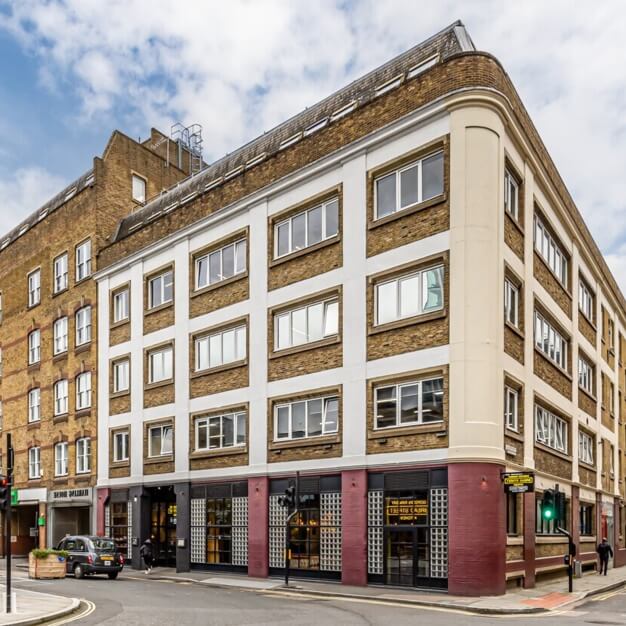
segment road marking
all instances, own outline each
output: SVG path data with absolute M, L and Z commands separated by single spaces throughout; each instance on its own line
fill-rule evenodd
M 588 600 L 591 602 L 600 602 L 615 596 L 618 595 L 626 595 L 626 590 L 621 588 L 616 590 L 615 590 L 602 594 L 593 597 Z
M 86 605 L 86 609 L 82 612 L 76 613 L 67 617 L 62 617 L 57 620 L 55 620 L 45 623 L 53 626 L 59 626 L 73 622 L 84 618 L 90 615 L 95 611 L 96 607 L 95 603 L 91 601 L 85 599 L 81 599 L 80 603 Z

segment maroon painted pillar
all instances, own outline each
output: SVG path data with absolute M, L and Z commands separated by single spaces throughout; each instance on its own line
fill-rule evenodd
M 579 519 L 580 513 L 579 514 L 580 504 L 579 487 L 575 486 L 572 486 L 571 504 L 570 515 L 572 540 L 576 547 L 576 558 L 580 558 L 580 523 Z
M 269 480 L 267 476 L 248 479 L 248 575 L 255 577 L 267 577 L 269 573 Z
M 342 584 L 360 586 L 367 585 L 367 470 L 360 470 L 342 471 Z
M 505 572 L 506 554 L 505 500 L 501 477 L 504 466 L 490 463 L 453 463 L 448 466 L 449 512 L 449 567 L 448 588 L 450 594 L 468 596 L 505 594 L 506 584 Z
M 109 488 L 98 488 L 97 491 L 96 514 L 96 535 L 101 536 L 105 536 L 105 506 L 109 499 L 111 491 Z
M 523 551 L 525 572 L 523 584 L 524 588 L 535 588 L 535 569 L 536 547 L 536 535 L 535 531 L 536 525 L 536 497 L 534 492 L 523 493 L 523 530 L 524 544 Z

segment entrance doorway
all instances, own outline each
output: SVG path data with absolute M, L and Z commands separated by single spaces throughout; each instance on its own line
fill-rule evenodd
M 428 528 L 386 528 L 386 553 L 385 582 L 390 585 L 422 587 L 431 586 L 429 568 L 430 564 L 429 551 Z
M 150 536 L 154 546 L 155 561 L 157 565 L 169 567 L 176 567 L 176 524 L 177 518 L 176 497 L 172 486 L 150 488 L 151 501 L 150 518 Z

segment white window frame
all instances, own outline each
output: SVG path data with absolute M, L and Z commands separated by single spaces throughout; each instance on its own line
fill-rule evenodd
M 148 352 L 148 364 L 149 384 L 154 384 L 166 381 L 173 380 L 174 372 L 174 362 L 173 345 L 168 345 L 160 348 L 156 348 Z M 157 379 L 154 378 L 154 358 L 158 355 L 165 355 L 166 353 L 170 353 L 169 376 L 165 376 Z M 163 374 L 167 373 L 165 357 L 163 357 Z
M 520 186 L 515 176 L 511 173 L 509 169 L 505 169 L 504 186 L 504 206 L 506 211 L 513 217 L 516 222 L 519 218 L 519 190 Z M 514 189 L 514 194 L 512 195 L 511 190 Z
M 535 441 L 564 454 L 568 454 L 568 422 L 550 411 L 539 405 L 535 405 Z
M 520 394 L 519 390 L 505 384 L 504 403 L 504 420 L 506 428 L 514 432 L 519 432 L 519 398 Z
M 535 310 L 535 322 L 534 327 L 535 345 L 543 355 L 563 370 L 567 372 L 568 354 L 568 342 L 562 334 L 541 314 Z M 559 344 L 561 348 L 560 352 L 556 352 Z
M 196 418 L 194 431 L 195 435 L 195 450 L 200 451 L 205 451 L 245 447 L 246 441 L 247 413 L 244 411 L 206 416 Z M 211 447 L 210 442 L 210 424 L 219 419 L 220 432 L 219 437 L 220 445 Z M 224 444 L 224 418 L 232 418 L 233 422 L 233 442 L 229 445 Z M 206 446 L 201 448 L 199 442 L 200 438 L 200 429 L 206 429 Z M 240 442 L 237 441 L 237 435 L 241 422 L 243 426 L 244 439 Z
M 41 418 L 41 391 L 39 387 L 36 387 L 29 390 L 28 395 L 28 423 L 40 422 Z
M 594 296 L 583 280 L 579 279 L 579 309 L 587 320 L 593 324 L 593 314 Z
M 76 411 L 87 409 L 91 407 L 92 389 L 92 379 L 91 372 L 87 371 L 88 372 L 83 372 L 78 375 L 75 380 L 76 394 Z
M 565 288 L 567 288 L 568 264 L 568 258 L 561 246 L 552 235 L 541 219 L 535 214 L 534 221 L 534 243 L 535 249 Z
M 31 307 L 38 305 L 41 301 L 41 269 L 37 268 L 28 274 L 28 306 Z
M 69 278 L 69 260 L 68 253 L 66 252 L 54 258 L 53 265 L 53 293 L 59 293 L 68 288 Z
M 114 292 L 112 299 L 113 317 L 113 323 L 119 323 L 128 320 L 130 315 L 130 289 L 127 287 L 118 291 Z
M 203 289 L 210 286 L 219 284 L 247 271 L 247 239 L 243 237 L 235 241 L 196 257 L 194 265 L 195 271 L 195 290 Z M 223 263 L 224 251 L 229 248 L 233 248 L 233 274 L 228 276 L 224 276 L 224 261 Z M 219 279 L 211 282 L 210 267 L 210 256 L 219 255 L 220 264 Z M 206 282 L 201 282 L 201 268 L 202 264 L 206 264 Z
M 195 371 L 198 372 L 208 370 L 227 365 L 244 361 L 247 357 L 247 328 L 246 323 L 238 326 L 222 330 L 212 333 L 196 337 L 194 342 L 195 356 Z M 233 341 L 234 347 L 234 358 L 227 361 L 224 360 L 224 344 L 226 336 L 234 335 Z M 219 359 L 216 358 L 217 362 L 212 363 L 213 356 L 211 348 L 215 340 L 219 340 Z
M 76 274 L 75 281 L 78 282 L 87 278 L 91 275 L 91 240 L 88 239 L 76 246 Z
M 150 310 L 173 302 L 174 294 L 174 269 L 169 269 L 148 279 L 148 309 Z M 158 304 L 154 302 L 152 285 L 158 281 L 160 281 L 159 286 L 159 293 L 160 295 Z M 171 283 L 171 297 L 166 300 L 166 279 L 168 275 Z
M 174 445 L 173 435 L 174 437 L 173 424 L 162 424 L 152 425 L 148 427 L 148 454 L 149 458 L 155 458 L 173 455 Z M 152 449 L 152 430 L 161 430 L 161 450 L 156 454 Z M 164 447 L 163 444 L 166 439 L 164 433 L 169 430 L 171 433 L 171 437 L 172 447 L 171 451 L 164 451 Z
M 75 312 L 75 324 L 76 328 L 75 337 L 75 341 L 76 347 L 90 343 L 92 339 L 92 310 L 90 305 L 87 305 Z
M 444 193 L 445 189 L 445 155 L 442 149 L 438 149 L 402 167 L 378 176 L 374 180 L 374 211 L 376 220 L 393 215 L 410 207 L 415 206 L 427 200 L 438 197 Z M 427 198 L 423 198 L 423 189 L 422 166 L 423 162 L 439 154 L 442 154 L 444 172 L 442 190 L 440 194 Z M 395 174 L 395 189 L 396 193 L 395 206 L 393 211 L 384 215 L 379 215 L 378 204 L 378 181 L 386 178 Z M 414 167 L 417 167 L 417 200 L 405 206 L 401 206 L 401 177 L 402 173 Z
M 594 384 L 594 368 L 588 360 L 579 353 L 578 358 L 578 385 L 590 395 L 595 397 Z
M 132 199 L 137 202 L 143 204 L 146 202 L 147 192 L 147 180 L 143 177 L 137 174 L 133 173 L 132 175 L 131 188 Z M 142 193 L 138 194 L 138 190 L 136 188 L 136 182 L 141 184 L 142 189 Z
M 29 480 L 37 479 L 41 478 L 41 449 L 38 445 L 33 447 L 29 448 L 28 455 L 28 472 Z
M 55 382 L 53 386 L 54 404 L 54 416 L 58 416 L 67 414 L 69 410 L 69 385 L 67 379 L 62 379 Z
M 32 365 L 40 362 L 41 358 L 41 333 L 40 329 L 35 329 L 28 334 L 28 364 Z
M 299 212 L 283 220 L 276 222 L 274 226 L 274 259 L 283 258 L 295 252 L 306 249 L 312 246 L 337 236 L 339 229 L 339 200 L 338 195 L 314 206 Z M 319 241 L 309 242 L 309 214 L 321 208 L 321 230 L 322 236 Z M 293 249 L 293 223 L 297 218 L 305 216 L 304 220 L 305 228 L 305 245 L 301 248 Z M 337 230 L 334 232 L 327 232 L 327 212 L 332 204 L 336 204 L 337 218 Z M 279 253 L 279 231 L 286 226 L 287 228 L 287 252 Z
M 383 384 L 377 385 L 374 389 L 373 410 L 374 408 L 374 430 L 378 430 L 383 431 L 392 428 L 398 428 L 407 427 L 423 424 L 441 424 L 444 420 L 444 416 L 440 420 L 432 421 L 424 421 L 423 400 L 423 383 L 442 380 L 442 387 L 441 394 L 444 395 L 443 386 L 443 376 L 433 376 L 433 377 L 393 384 Z M 386 390 L 391 388 L 395 389 L 395 423 L 387 426 L 378 426 L 378 406 L 379 402 L 378 395 L 381 390 Z M 417 386 L 417 391 L 418 407 L 416 411 L 416 419 L 410 422 L 401 422 L 401 408 L 402 388 L 411 386 Z
M 279 441 L 302 440 L 313 439 L 338 432 L 339 426 L 340 404 L 341 401 L 338 395 L 332 395 L 287 402 L 278 403 L 274 405 L 274 440 Z M 309 408 L 311 401 L 322 400 L 322 406 L 321 433 L 318 435 L 308 435 Z M 302 402 L 306 402 L 305 425 L 305 436 L 293 438 L 293 405 Z M 288 422 L 289 428 L 287 437 L 278 437 L 278 413 L 280 408 L 288 407 Z M 327 425 L 327 406 L 330 401 L 337 401 L 337 426 L 332 430 Z
M 129 460 L 129 430 L 120 430 L 118 431 L 114 431 L 113 436 L 113 463 L 125 462 Z M 118 438 L 121 442 L 122 456 L 118 456 Z
M 91 472 L 91 437 L 81 437 L 76 440 L 76 474 L 85 474 Z
M 55 472 L 56 477 L 69 475 L 69 445 L 67 441 L 55 443 L 54 450 Z
M 130 359 L 124 358 L 113 362 L 112 370 L 113 384 L 113 393 L 122 393 L 130 391 Z M 121 379 L 118 373 L 123 365 L 125 369 L 125 386 L 121 387 L 120 385 Z
M 291 348 L 318 342 L 339 335 L 339 302 L 338 297 L 334 297 L 274 313 L 274 350 L 279 351 Z M 294 332 L 293 323 L 294 315 L 305 310 L 306 340 L 299 343 L 294 343 Z M 312 338 L 310 323 L 310 313 L 314 307 L 322 305 L 322 319 L 321 336 Z M 287 319 L 288 336 L 288 344 L 281 344 L 281 333 L 280 335 L 281 321 Z M 329 310 L 336 311 L 336 319 L 334 323 L 329 316 Z M 330 332 L 326 330 L 330 323 Z
M 54 321 L 53 328 L 53 355 L 58 355 L 68 351 L 68 330 L 69 326 L 68 317 L 64 316 Z
M 519 328 L 519 287 L 513 283 L 510 279 L 505 278 L 504 285 L 504 303 L 505 321 L 517 328 Z
M 408 319 L 442 310 L 445 308 L 445 269 L 443 264 L 438 264 L 420 270 L 375 283 L 374 288 L 375 325 L 379 326 L 392 323 L 404 319 Z M 396 311 L 396 316 L 392 319 L 380 322 L 379 299 L 379 294 L 381 287 L 392 284 L 395 283 Z M 441 291 L 441 304 L 442 305 L 424 310 L 424 303 L 426 300 L 424 291 L 425 287 L 424 278 L 428 273 L 434 271 L 439 272 L 440 285 Z M 401 286 L 404 281 L 411 280 L 417 277 L 418 281 L 418 292 L 417 311 L 402 315 L 402 290 Z
M 594 465 L 594 450 L 595 446 L 593 437 L 587 433 L 581 430 L 578 431 L 579 445 L 579 461 L 580 461 L 589 465 Z

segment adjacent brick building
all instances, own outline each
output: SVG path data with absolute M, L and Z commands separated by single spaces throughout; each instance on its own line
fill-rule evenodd
M 96 483 L 97 439 L 97 356 L 98 308 L 96 284 L 92 277 L 98 266 L 98 253 L 113 235 L 120 219 L 128 212 L 141 207 L 149 199 L 188 175 L 188 163 L 168 162 L 168 139 L 154 129 L 149 139 L 141 143 L 114 131 L 101 157 L 94 158 L 93 167 L 0 240 L 0 413 L 2 417 L 0 450 L 6 451 L 5 433 L 11 433 L 15 456 L 15 482 L 19 502 L 13 516 L 14 554 L 24 554 L 37 543 L 41 546 L 56 544 L 66 533 L 92 532 L 94 519 L 93 488 Z

